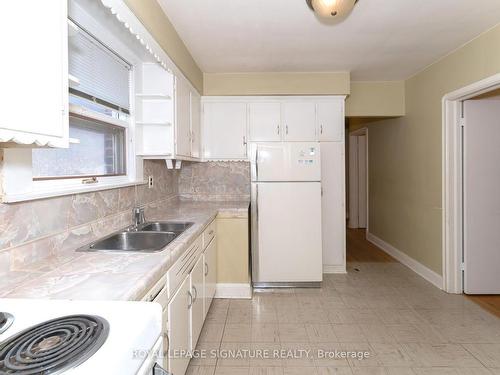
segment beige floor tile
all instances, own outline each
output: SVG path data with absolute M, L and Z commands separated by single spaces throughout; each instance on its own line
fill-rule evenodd
M 224 330 L 224 324 L 221 324 L 208 322 L 204 325 L 200 335 L 199 342 L 215 342 L 220 343 L 222 339 L 222 337 Z
M 197 366 L 190 364 L 186 372 L 186 375 L 214 375 L 216 366 Z
M 281 367 L 283 364 L 280 354 L 281 350 L 281 343 L 254 343 L 251 345 L 253 356 L 250 360 L 250 367 Z M 261 355 L 258 354 L 261 353 Z
M 442 335 L 436 330 L 429 325 L 423 324 L 401 324 L 397 325 L 388 325 L 386 326 L 388 330 L 398 343 L 445 343 L 449 341 Z
M 227 323 L 225 326 L 223 335 L 222 342 L 246 342 L 250 344 L 252 335 L 252 329 L 251 324 L 231 324 Z
M 463 347 L 484 365 L 484 366 L 494 368 L 500 368 L 500 344 L 463 344 Z
M 217 367 L 250 367 L 250 355 L 248 354 L 252 349 L 251 343 L 222 343 L 217 361 Z
M 338 357 L 334 354 L 344 351 L 343 350 L 342 344 L 338 343 L 330 342 L 332 343 L 325 343 L 311 344 L 313 354 L 315 363 L 318 368 L 323 367 L 337 368 L 340 367 L 349 367 L 349 361 L 345 358 Z
M 383 366 L 388 367 L 409 368 L 414 367 L 419 364 L 415 360 L 401 344 L 385 343 L 371 343 L 370 345 L 379 362 Z
M 412 369 L 406 368 L 398 368 L 376 367 L 359 367 L 354 369 L 353 370 L 353 374 L 356 375 L 415 375 Z
M 500 343 L 500 328 L 485 323 L 480 325 L 456 325 L 438 326 L 434 326 L 437 332 L 439 332 L 451 342 L 456 343 Z
M 332 324 L 333 330 L 338 341 L 343 343 L 354 342 L 362 342 L 367 341 L 359 326 L 355 324 Z
M 304 324 L 283 324 L 279 323 L 279 331 L 280 341 L 285 343 L 289 342 L 293 343 L 297 342 L 301 342 L 308 343 L 309 340 L 306 329 Z
M 485 368 L 468 368 L 464 369 L 454 368 L 446 368 L 440 367 L 442 368 L 414 368 L 413 370 L 416 375 L 492 375 L 492 372 Z
M 390 325 L 404 324 L 421 323 L 425 322 L 424 318 L 418 315 L 418 313 L 411 309 L 376 309 L 375 312 L 379 317 L 382 323 Z
M 371 343 L 393 343 L 397 341 L 389 331 L 385 325 L 379 324 L 359 324 L 360 328 L 367 340 Z
M 226 323 L 231 324 L 250 324 L 252 320 L 252 308 L 242 309 L 232 309 L 230 308 L 228 312 L 227 317 Z
M 215 375 L 249 375 L 250 368 L 249 367 L 243 368 L 245 367 L 217 367 L 216 370 Z
M 337 342 L 337 339 L 330 324 L 306 324 L 305 326 L 309 341 L 309 342 L 314 343 L 324 343 Z
M 196 349 L 195 356 L 190 360 L 190 365 L 197 366 L 216 366 L 217 362 L 216 354 L 220 347 L 220 343 L 214 342 L 198 342 Z
M 318 375 L 318 371 L 316 368 L 312 367 L 285 367 L 283 368 L 284 372 L 284 375 Z
M 281 356 L 282 362 L 284 367 L 315 367 L 313 348 L 309 343 L 282 343 L 281 346 L 282 351 Z
M 330 366 L 328 367 L 318 367 L 317 370 L 318 375 L 352 375 L 353 373 L 350 367 L 338 367 Z
M 250 371 L 249 374 L 252 375 L 283 375 L 283 368 L 281 367 L 250 367 Z
M 403 344 L 403 346 L 406 351 L 418 365 L 417 367 L 452 367 L 467 368 L 482 367 L 482 364 L 476 359 L 460 345 L 454 344 L 438 344 L 416 343 L 410 343 L 408 344 Z
M 335 324 L 352 324 L 356 323 L 355 316 L 354 318 L 354 313 L 357 309 L 341 308 L 337 308 L 339 309 L 335 309 L 328 311 L 329 322 Z
M 268 343 L 280 343 L 279 327 L 277 323 L 262 324 L 253 324 L 251 330 L 251 342 Z

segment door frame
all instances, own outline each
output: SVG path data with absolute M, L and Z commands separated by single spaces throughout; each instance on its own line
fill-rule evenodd
M 366 224 L 366 232 L 369 233 L 369 134 L 368 127 L 365 127 L 349 132 L 348 168 L 348 176 L 347 181 L 349 182 L 348 189 L 348 203 L 349 207 L 348 212 L 348 228 L 358 228 L 358 219 L 353 220 L 354 205 L 356 205 L 356 211 L 358 205 L 353 202 L 359 201 L 358 197 L 359 189 L 355 188 L 359 185 L 358 172 L 358 166 L 351 157 L 351 151 L 355 145 L 355 138 L 359 136 L 366 136 Z M 354 185 L 350 182 L 354 180 Z
M 462 142 L 462 125 L 463 101 L 471 98 L 500 88 L 500 73 L 446 94 L 442 100 L 442 201 L 443 207 L 442 224 L 443 290 L 449 293 L 463 294 L 462 264 L 463 244 L 463 184 L 462 161 L 463 157 Z

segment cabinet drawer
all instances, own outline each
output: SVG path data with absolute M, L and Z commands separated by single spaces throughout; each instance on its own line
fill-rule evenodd
M 210 244 L 211 240 L 215 237 L 216 231 L 216 222 L 214 219 L 207 227 L 204 231 L 202 235 L 203 239 L 203 249 L 207 249 L 205 248 Z
M 168 297 L 169 299 L 171 297 L 179 285 L 182 281 L 189 273 L 193 267 L 202 250 L 202 241 L 200 235 L 195 241 L 180 257 L 167 273 L 168 277 L 167 289 Z

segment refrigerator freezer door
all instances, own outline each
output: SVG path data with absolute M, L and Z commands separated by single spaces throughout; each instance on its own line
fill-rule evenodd
M 255 143 L 251 145 L 251 153 L 252 167 L 251 172 L 252 181 L 261 182 L 316 181 L 321 181 L 320 147 L 318 142 L 289 142 L 285 143 Z
M 305 182 L 301 183 L 252 183 L 252 193 L 255 207 L 253 233 L 252 257 L 253 265 L 253 283 L 289 283 L 318 282 L 322 281 L 322 247 L 321 224 L 321 184 L 317 182 Z

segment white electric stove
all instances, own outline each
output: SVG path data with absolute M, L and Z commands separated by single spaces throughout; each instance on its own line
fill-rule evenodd
M 121 302 L 53 300 L 0 299 L 0 373 L 4 374 L 66 374 L 76 375 L 101 374 L 132 375 L 161 374 L 162 370 L 157 363 L 161 363 L 162 343 L 162 307 L 156 303 L 138 302 Z

